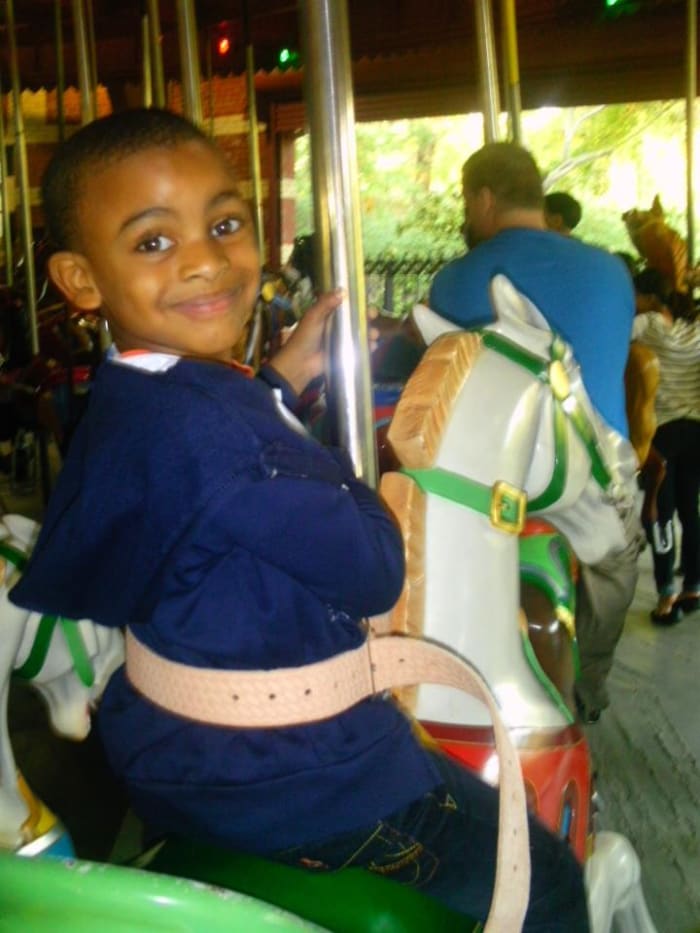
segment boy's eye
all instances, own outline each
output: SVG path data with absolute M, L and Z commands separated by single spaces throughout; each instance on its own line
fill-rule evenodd
M 167 236 L 161 235 L 153 235 L 142 239 L 136 246 L 137 251 L 148 253 L 165 251 L 173 245 L 173 240 Z
M 243 227 L 243 222 L 240 218 L 231 216 L 224 218 L 213 225 L 212 232 L 215 237 L 221 237 L 237 233 Z

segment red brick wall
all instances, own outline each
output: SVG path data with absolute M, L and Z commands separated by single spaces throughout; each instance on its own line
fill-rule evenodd
M 252 197 L 252 185 L 247 116 L 247 92 L 245 76 L 215 77 L 211 82 L 201 81 L 201 96 L 204 119 L 203 130 L 210 131 L 213 108 L 215 138 L 230 160 L 245 196 Z M 57 94 L 55 90 L 41 91 L 23 98 L 29 172 L 32 201 L 37 202 L 41 176 L 57 143 Z M 279 190 L 275 180 L 275 157 L 266 126 L 259 121 L 259 145 L 262 185 L 262 209 L 267 258 L 273 261 L 279 261 L 278 237 L 272 230 L 278 226 L 278 212 L 273 202 Z M 72 127 L 80 124 L 80 94 L 76 88 L 67 88 L 64 94 L 64 112 L 66 124 Z M 167 106 L 177 112 L 182 112 L 182 89 L 180 83 L 170 82 L 167 87 Z M 98 90 L 98 116 L 107 115 L 113 108 L 108 89 L 101 86 Z M 13 137 L 11 95 L 3 95 L 6 138 L 10 143 Z M 125 97 L 131 105 L 138 104 L 140 97 L 139 88 L 129 88 L 134 92 Z M 32 206 L 33 221 L 41 225 L 40 207 Z M 289 214 L 285 207 L 284 216 Z

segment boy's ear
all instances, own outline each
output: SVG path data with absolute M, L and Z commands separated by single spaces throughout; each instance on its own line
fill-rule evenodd
M 50 277 L 56 286 L 64 295 L 71 304 L 84 311 L 93 311 L 99 309 L 102 302 L 102 297 L 93 277 L 89 262 L 82 254 L 69 251 L 60 251 L 51 255 L 48 261 L 48 269 Z

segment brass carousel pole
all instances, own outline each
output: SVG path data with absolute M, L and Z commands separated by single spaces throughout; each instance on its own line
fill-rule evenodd
M 151 108 L 153 104 L 153 88 L 151 58 L 151 53 L 148 18 L 147 14 L 143 14 L 141 20 L 142 62 L 142 102 L 144 107 Z
M 697 0 L 687 0 L 686 78 L 686 148 L 687 200 L 687 262 L 690 269 L 694 264 L 694 232 L 695 228 L 693 184 L 694 172 L 694 141 L 695 119 L 695 101 L 697 93 Z
M 374 487 L 377 481 L 377 461 L 375 445 L 358 185 L 349 30 L 346 0 L 303 0 L 300 4 L 303 37 L 306 45 L 304 59 L 307 110 L 309 121 L 314 198 L 317 276 L 322 290 L 337 286 L 345 289 L 345 299 L 336 313 L 330 341 L 331 361 L 329 384 L 338 435 L 334 440 L 348 450 L 357 475 Z
M 244 0 L 243 9 L 243 29 L 246 57 L 246 80 L 249 130 L 248 136 L 249 142 L 249 159 L 252 184 L 252 198 L 258 246 L 262 264 L 265 260 L 265 244 L 262 201 L 262 187 L 259 142 L 259 131 L 255 82 L 254 48 L 250 37 L 249 8 L 248 0 Z
M 484 120 L 484 138 L 486 143 L 497 141 L 499 137 L 499 114 L 500 110 L 499 95 L 491 0 L 476 0 L 475 5 L 477 46 L 480 72 L 480 80 L 482 103 L 482 109 Z
M 205 56 L 206 72 L 207 96 L 209 116 L 208 123 L 208 132 L 211 139 L 215 138 L 215 98 L 213 78 L 212 44 L 213 38 L 211 28 L 208 32 L 208 39 L 206 45 L 206 58 Z
M 15 32 L 14 4 L 13 0 L 7 0 L 6 7 L 7 30 L 12 88 L 12 93 L 14 124 L 14 161 L 15 175 L 18 187 L 18 203 L 22 248 L 25 265 L 25 288 L 27 312 L 30 330 L 30 339 L 32 354 L 37 355 L 39 350 L 36 291 L 29 179 L 25 133 L 21 102 L 21 93 Z
M 93 121 L 96 115 L 95 104 L 91 75 L 90 56 L 84 10 L 83 0 L 72 0 L 73 25 L 76 51 L 79 90 L 80 94 L 81 122 L 84 125 Z
M 513 142 L 522 143 L 521 113 L 522 109 L 521 100 L 516 18 L 515 0 L 502 0 L 501 4 L 503 44 L 504 76 L 504 84 L 510 121 L 510 136 Z
M 162 53 L 159 8 L 158 0 L 147 0 L 147 10 L 150 50 L 150 57 L 153 92 L 153 104 L 158 108 L 164 108 L 166 100 Z
M 91 93 L 93 120 L 97 117 L 98 108 L 97 105 L 97 90 L 98 84 L 97 61 L 96 42 L 93 11 L 93 4 L 92 0 L 84 0 L 85 6 L 87 43 L 89 62 L 90 85 Z
M 8 167 L 5 130 L 4 103 L 1 82 L 0 84 L 0 197 L 2 205 L 2 223 L 4 247 L 5 282 L 8 286 L 12 286 L 14 282 L 14 267 L 10 200 L 8 178 Z
M 65 83 L 65 73 L 63 49 L 63 26 L 61 0 L 54 0 L 54 25 L 57 83 L 56 89 L 58 141 L 62 142 L 65 138 L 65 114 L 64 105 Z
M 195 124 L 202 126 L 203 122 L 203 114 L 201 96 L 200 66 L 197 31 L 193 0 L 177 0 L 177 17 L 182 81 L 183 103 L 184 114 Z

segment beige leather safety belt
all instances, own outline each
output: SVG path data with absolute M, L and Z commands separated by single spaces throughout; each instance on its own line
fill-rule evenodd
M 370 696 L 394 688 L 430 683 L 455 687 L 480 700 L 490 711 L 499 763 L 499 824 L 495 885 L 485 933 L 517 933 L 521 930 L 529 899 L 530 865 L 525 793 L 519 758 L 485 681 L 472 666 L 446 648 L 418 638 L 396 635 L 370 638 L 358 648 L 314 664 L 266 671 L 240 671 L 198 668 L 164 659 L 142 644 L 129 628 L 126 637 L 126 667 L 128 679 L 137 691 L 158 706 L 185 718 L 226 727 L 259 728 L 291 726 L 332 717 Z

